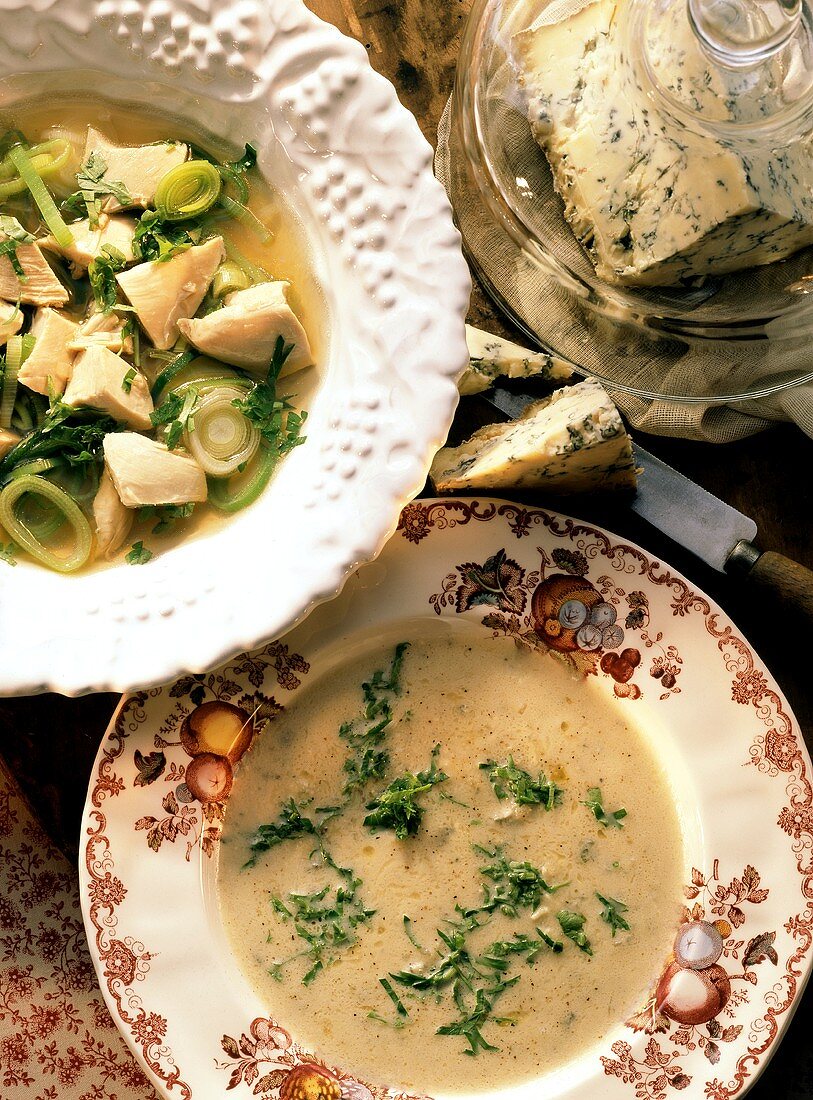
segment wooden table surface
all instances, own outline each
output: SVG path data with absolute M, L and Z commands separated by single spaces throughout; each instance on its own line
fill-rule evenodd
M 757 521 L 760 546 L 780 551 L 813 569 L 811 517 L 813 510 L 813 442 L 792 426 L 780 426 L 740 443 L 717 446 L 638 435 L 642 444 Z M 69 700 L 54 696 L 0 701 L 0 754 L 5 757 L 57 843 L 73 857 L 77 852 L 79 823 L 92 761 L 117 698 L 108 694 Z M 435 144 L 437 124 L 452 85 L 459 40 L 468 10 L 469 0 L 309 0 L 314 11 L 366 45 L 372 65 L 393 82 L 403 103 L 415 114 L 426 137 Z M 809 745 L 813 744 L 813 699 L 807 642 L 813 628 L 744 583 L 718 575 L 658 535 L 629 512 L 568 501 L 569 512 L 604 525 L 664 559 L 719 602 L 758 651 L 785 691 Z M 751 1096 L 757 1100 L 813 1100 L 813 1051 L 808 1039 L 813 1017 L 813 992 L 804 1001 L 785 1042 Z M 485 328 L 510 334 L 481 290 L 475 286 L 469 319 Z M 458 436 L 485 415 L 479 399 L 468 399 L 459 412 L 454 431 Z

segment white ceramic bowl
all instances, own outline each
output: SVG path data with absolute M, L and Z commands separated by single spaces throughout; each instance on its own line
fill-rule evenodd
M 76 95 L 79 90 L 177 116 L 223 140 L 257 142 L 260 168 L 300 215 L 310 242 L 315 272 L 325 292 L 329 345 L 308 420 L 307 442 L 290 455 L 260 502 L 212 534 L 181 545 L 139 568 L 125 565 L 73 577 L 57 576 L 26 562 L 0 570 L 0 694 L 54 690 L 71 695 L 102 689 L 122 690 L 168 680 L 183 671 L 201 671 L 285 631 L 317 603 L 335 595 L 354 566 L 375 556 L 396 524 L 400 507 L 421 488 L 432 455 L 446 435 L 456 403 L 455 379 L 467 362 L 463 323 L 470 283 L 445 194 L 431 173 L 431 148 L 387 81 L 371 71 L 364 48 L 315 17 L 297 0 L 42 0 L 23 7 L 14 0 L 0 0 L 5 15 L 0 43 L 0 107 L 5 110 L 33 96 Z

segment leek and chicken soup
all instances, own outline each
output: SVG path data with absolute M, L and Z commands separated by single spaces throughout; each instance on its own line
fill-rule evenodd
M 13 563 L 19 554 L 61 572 L 74 572 L 96 559 L 145 563 L 163 546 L 202 528 L 210 517 L 235 513 L 258 498 L 281 458 L 304 439 L 302 389 L 311 383 L 285 377 L 312 367 L 318 352 L 318 293 L 300 228 L 291 212 L 260 178 L 252 144 L 237 158 L 217 157 L 175 123 L 142 117 L 127 110 L 78 103 L 56 110 L 35 107 L 6 120 L 0 150 L 0 556 Z
M 674 796 L 647 736 L 595 683 L 576 677 L 554 658 L 516 649 L 514 642 L 472 632 L 446 632 L 440 628 L 345 661 L 302 692 L 266 731 L 239 769 L 227 806 L 218 870 L 220 912 L 230 947 L 270 1015 L 319 1057 L 369 1082 L 425 1093 L 491 1090 L 549 1073 L 593 1046 L 639 1005 L 669 949 L 677 920 L 684 867 L 683 838 Z

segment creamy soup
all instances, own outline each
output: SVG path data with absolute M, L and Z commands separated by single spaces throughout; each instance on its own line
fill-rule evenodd
M 598 1041 L 640 1004 L 661 964 L 675 929 L 685 860 L 675 799 L 647 737 L 594 681 L 577 679 L 555 659 L 517 649 L 512 642 L 439 629 L 398 649 L 369 651 L 308 686 L 245 759 L 229 800 L 219 862 L 219 895 L 223 922 L 239 964 L 273 1016 L 307 1049 L 367 1081 L 428 1093 L 488 1090 L 550 1072 Z

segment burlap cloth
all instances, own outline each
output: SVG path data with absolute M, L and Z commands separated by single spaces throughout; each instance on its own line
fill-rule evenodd
M 586 374 L 608 375 L 601 368 L 608 344 L 597 325 L 586 333 L 584 315 L 575 313 L 571 299 L 550 280 L 543 282 L 538 268 L 525 258 L 510 236 L 496 224 L 475 187 L 465 182 L 463 173 L 453 161 L 454 141 L 450 143 L 452 114 L 450 99 L 439 124 L 435 171 L 452 201 L 456 218 L 470 255 L 474 257 L 487 290 L 490 281 L 509 308 L 546 347 L 580 365 Z M 721 443 L 736 441 L 761 431 L 779 421 L 794 422 L 808 435 L 813 437 L 813 384 L 807 383 L 779 390 L 769 396 L 723 404 L 719 399 L 690 403 L 668 400 L 647 400 L 613 388 L 613 398 L 631 425 L 646 433 Z M 706 350 L 682 357 L 677 365 L 666 353 L 662 361 L 650 355 L 636 366 L 631 356 L 628 376 L 633 384 L 653 392 L 700 392 L 693 379 L 726 378 L 729 368 L 720 349 L 715 347 L 712 359 Z M 762 362 L 751 368 L 758 386 L 762 376 L 767 386 L 776 380 L 769 346 L 763 343 Z M 792 367 L 797 376 L 813 368 L 813 358 L 802 340 Z M 562 246 L 573 251 L 567 262 L 587 262 L 575 238 Z M 506 108 L 506 124 L 511 125 L 517 114 Z M 517 134 L 517 140 L 533 141 L 526 124 L 524 136 Z M 580 354 L 573 354 L 569 349 L 578 344 Z

